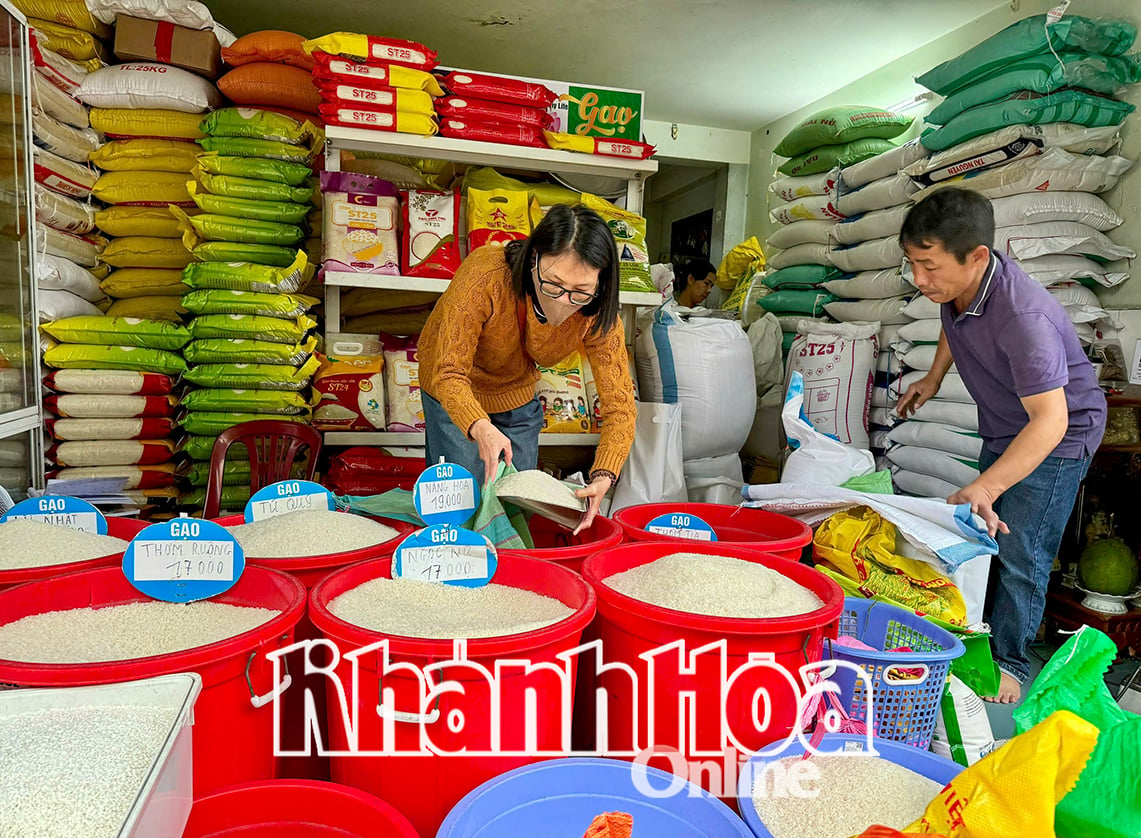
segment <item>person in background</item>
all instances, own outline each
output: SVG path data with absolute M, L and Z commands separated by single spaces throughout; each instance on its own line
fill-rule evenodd
M 467 256 L 429 316 L 419 342 L 420 379 L 426 426 L 426 460 L 431 465 L 441 458 L 464 467 L 490 484 L 501 459 L 521 471 L 536 468 L 543 409 L 534 391 L 540 376 L 535 364 L 552 367 L 581 348 L 593 368 L 605 423 L 586 486 L 576 492 L 589 503 L 576 533 L 590 526 L 607 491 L 617 482 L 634 440 L 636 411 L 623 325 L 619 317 L 619 260 L 614 239 L 604 219 L 587 207 L 555 205 L 525 240 L 482 247 Z
M 686 308 L 695 308 L 702 305 L 715 286 L 716 270 L 709 261 L 702 259 L 693 259 L 675 264 L 674 297 L 679 305 Z
M 995 237 L 994 207 L 982 194 L 946 187 L 916 205 L 906 218 L 899 238 L 921 294 L 941 305 L 942 329 L 933 368 L 924 378 L 907 388 L 896 408 L 904 418 L 935 396 L 952 363 L 978 406 L 979 432 L 984 441 L 979 478 L 947 499 L 950 504 L 969 504 L 997 539 L 999 553 L 993 567 L 989 615 L 994 656 L 1002 673 L 997 703 L 1016 703 L 1029 673 L 1028 650 L 1043 616 L 1049 575 L 1080 486 L 1105 430 L 1107 403 L 1069 317 L 1055 298 L 1011 259 L 990 249 Z

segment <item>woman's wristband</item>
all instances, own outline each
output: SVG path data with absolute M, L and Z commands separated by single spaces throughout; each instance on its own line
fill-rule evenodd
M 617 475 L 610 471 L 602 469 L 596 469 L 589 474 L 589 482 L 592 482 L 599 477 L 606 477 L 610 479 L 612 487 L 617 485 L 619 479 Z

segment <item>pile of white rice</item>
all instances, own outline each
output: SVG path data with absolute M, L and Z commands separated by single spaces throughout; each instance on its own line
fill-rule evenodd
M 0 570 L 24 569 L 80 562 L 101 558 L 121 553 L 126 549 L 128 542 L 115 537 L 94 534 L 61 526 L 25 519 L 14 519 L 0 525 Z
M 576 496 L 573 488 L 545 472 L 538 470 L 527 470 L 503 477 L 495 483 L 496 496 L 524 499 L 552 506 L 582 511 L 586 508 L 584 500 Z
M 759 564 L 731 557 L 690 553 L 676 553 L 606 578 L 603 583 L 614 590 L 648 604 L 679 611 L 708 616 L 751 619 L 787 617 L 809 613 L 823 607 L 823 602 L 816 594 L 779 573 Z
M 573 609 L 556 599 L 525 590 L 496 584 L 473 588 L 413 580 L 378 578 L 364 583 L 332 600 L 329 606 L 331 612 L 339 618 L 362 628 L 393 635 L 433 639 L 483 638 L 511 635 L 544 628 L 573 615 Z
M 348 513 L 320 510 L 295 512 L 227 528 L 242 547 L 246 558 L 298 558 L 346 552 L 372 547 L 395 538 L 399 534 L 395 529 L 368 518 Z

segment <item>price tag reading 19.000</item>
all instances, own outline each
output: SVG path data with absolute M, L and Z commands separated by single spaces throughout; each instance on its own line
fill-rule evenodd
M 646 532 L 677 538 L 699 541 L 717 541 L 717 535 L 709 524 L 697 516 L 683 513 L 672 513 L 660 516 L 650 521 L 645 528 Z
M 463 466 L 446 463 L 428 467 L 418 478 L 414 488 L 413 497 L 418 516 L 428 525 L 444 525 L 461 526 L 471 518 L 479 504 L 479 491 L 474 476 Z
M 495 572 L 497 560 L 494 548 L 485 537 L 477 533 L 444 525 L 437 525 L 416 532 L 403 541 L 394 553 L 393 577 L 428 582 L 439 582 L 466 587 L 480 587 L 489 583 Z
M 16 520 L 29 520 L 56 526 L 61 526 L 94 534 L 105 535 L 109 532 L 106 517 L 95 507 L 86 501 L 68 496 L 49 496 L 30 498 L 18 503 L 0 518 L 0 523 Z
M 231 588 L 238 580 L 245 566 L 243 551 L 234 538 L 224 527 L 210 521 L 182 518 L 147 527 L 132 540 L 124 554 L 123 570 L 131 584 L 142 593 L 155 599 L 173 602 L 190 602 L 215 596 Z
M 261 489 L 252 496 L 245 507 L 244 520 L 249 523 L 299 511 L 335 511 L 336 505 L 332 493 L 327 489 L 316 482 L 304 480 L 287 480 L 272 484 Z

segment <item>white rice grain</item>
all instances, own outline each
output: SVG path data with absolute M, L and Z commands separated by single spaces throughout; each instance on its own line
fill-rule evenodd
M 689 613 L 709 616 L 750 619 L 788 617 L 813 612 L 824 605 L 816 594 L 779 573 L 759 564 L 731 557 L 690 553 L 676 553 L 606 578 L 605 584 L 616 591 L 651 605 Z
M 0 626 L 0 659 L 42 663 L 77 664 L 137 659 L 182 651 L 221 641 L 249 631 L 276 617 L 280 612 L 270 609 L 245 607 L 207 601 L 184 604 L 153 601 L 93 608 L 81 608 L 37 614 Z
M 0 525 L 0 570 L 24 569 L 85 561 L 121 553 L 126 549 L 128 542 L 114 537 L 89 533 L 63 526 L 59 526 L 26 519 L 15 519 Z
M 567 508 L 581 511 L 585 509 L 585 501 L 575 496 L 573 488 L 545 472 L 538 470 L 528 470 L 505 476 L 496 482 L 495 489 L 497 497 L 511 497 L 529 500 L 553 506 Z
M 529 591 L 502 585 L 491 584 L 478 588 L 467 588 L 439 583 L 400 579 L 377 578 L 364 583 L 330 601 L 330 611 L 342 620 L 373 631 L 402 636 L 435 639 L 478 638 L 505 636 L 536 630 L 556 623 L 572 615 L 574 611 L 559 600 Z
M 247 558 L 297 558 L 347 552 L 374 546 L 395 538 L 399 534 L 395 529 L 365 517 L 348 513 L 321 510 L 295 512 L 246 524 L 227 527 L 242 547 Z
M 761 821 L 775 838 L 848 838 L 861 833 L 874 824 L 901 830 L 922 816 L 927 806 L 941 791 L 943 785 L 885 759 L 863 756 L 811 756 L 808 761 L 819 771 L 820 780 L 803 782 L 801 786 L 815 795 L 809 798 L 777 793 L 774 777 L 785 773 L 780 771 L 766 772 L 754 778 L 753 800 Z M 801 760 L 799 755 L 778 760 L 782 766 Z
M 7 838 L 113 838 L 117 836 L 173 723 L 178 712 L 170 708 L 135 706 L 111 706 L 40 710 L 0 718 L 0 802 L 0 836 Z

